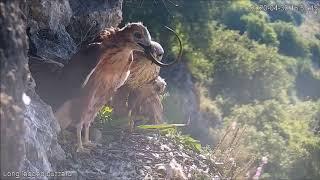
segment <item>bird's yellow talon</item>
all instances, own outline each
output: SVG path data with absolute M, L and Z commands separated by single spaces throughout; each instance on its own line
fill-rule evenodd
M 89 154 L 90 153 L 90 149 L 84 148 L 83 146 L 79 146 L 76 151 L 78 153 L 84 153 Z
M 90 141 L 86 142 L 84 142 L 83 145 L 88 147 L 90 148 L 94 148 L 98 145 L 97 144 Z

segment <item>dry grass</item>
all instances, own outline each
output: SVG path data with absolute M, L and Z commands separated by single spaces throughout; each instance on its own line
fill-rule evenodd
M 234 123 L 227 128 L 224 134 L 221 139 L 212 152 L 211 157 L 216 163 L 219 172 L 222 178 L 229 179 L 247 179 L 247 173 L 252 166 L 256 158 L 250 154 L 246 148 L 242 144 L 242 140 L 244 139 L 246 132 L 246 127 L 237 127 Z

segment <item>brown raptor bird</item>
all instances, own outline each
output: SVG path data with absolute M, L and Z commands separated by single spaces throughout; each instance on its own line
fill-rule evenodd
M 160 98 L 160 94 L 163 93 L 164 89 L 161 91 L 157 90 L 158 86 L 162 85 L 165 89 L 166 84 L 159 76 L 160 71 L 160 67 L 154 64 L 150 63 L 150 59 L 154 58 L 158 61 L 161 61 L 164 53 L 162 46 L 156 42 L 152 42 L 153 46 L 150 55 L 146 54 L 142 52 L 134 52 L 133 56 L 134 60 L 131 66 L 130 71 L 131 72 L 124 86 L 121 87 L 112 98 L 113 115 L 117 117 L 133 116 L 128 118 L 134 118 L 140 116 L 144 118 L 148 118 L 156 123 L 163 122 L 162 115 L 163 109 Z M 182 52 L 182 48 L 181 41 L 178 35 L 171 29 L 166 27 L 175 34 L 179 42 L 180 46 L 180 51 L 178 57 L 180 59 Z M 130 122 L 131 127 L 132 126 L 133 122 Z
M 166 83 L 159 75 L 155 80 L 131 91 L 128 98 L 128 106 L 130 110 L 130 115 L 133 120 L 141 121 L 141 119 L 143 123 L 148 123 L 159 124 L 164 122 L 163 115 L 163 106 L 161 100 L 161 96 L 164 92 L 167 84 Z
M 140 106 L 145 98 L 142 98 L 144 93 L 146 98 L 151 95 L 159 96 L 153 93 L 152 85 L 159 75 L 160 71 L 160 67 L 155 64 L 150 63 L 150 59 L 145 53 L 136 51 L 133 54 L 134 61 L 133 62 L 130 69 L 130 74 L 127 80 L 123 86 L 118 89 L 116 93 L 112 98 L 113 115 L 116 117 L 125 117 L 129 115 L 129 111 L 135 109 Z M 159 43 L 152 41 L 152 50 L 150 51 L 153 57 L 154 57 L 159 61 L 161 61 L 164 53 L 164 51 L 162 47 Z M 134 111 L 132 115 L 137 115 L 137 111 Z M 159 105 L 158 107 L 160 110 L 161 108 Z M 157 120 L 161 121 L 160 119 Z
M 65 70 L 71 69 L 74 71 L 80 71 L 88 75 L 84 78 L 80 79 L 82 86 L 79 91 L 75 90 L 80 87 L 75 87 L 74 96 L 68 100 L 64 102 L 62 106 L 57 109 L 55 115 L 59 122 L 61 127 L 65 128 L 69 125 L 75 126 L 77 130 L 77 139 L 78 147 L 77 151 L 88 151 L 82 145 L 91 146 L 95 145 L 89 141 L 89 127 L 98 112 L 108 101 L 119 87 L 123 85 L 130 73 L 130 67 L 133 61 L 132 52 L 135 51 L 142 51 L 149 55 L 151 48 L 151 38 L 147 28 L 140 23 L 131 23 L 120 29 L 110 28 L 102 31 L 95 41 L 85 48 L 80 51 L 72 58 L 70 63 L 65 68 Z M 151 59 L 152 62 L 161 66 L 165 66 L 166 65 L 152 58 Z M 82 142 L 81 132 L 84 127 L 84 139 Z M 73 77 L 72 75 L 62 76 L 63 77 Z M 86 62 L 90 67 L 84 66 Z M 71 71 L 64 71 L 67 73 Z
M 84 145 L 93 145 L 89 140 L 89 127 L 95 116 L 100 109 L 110 98 L 114 93 L 125 81 L 128 76 L 133 60 L 132 53 L 142 51 L 144 56 L 148 57 L 149 65 L 164 67 L 179 61 L 177 60 L 167 64 L 160 62 L 158 57 L 162 54 L 154 53 L 157 48 L 158 44 L 151 41 L 150 35 L 147 29 L 140 23 L 130 23 L 121 29 L 115 28 L 108 28 L 101 32 L 94 41 L 80 49 L 71 59 L 68 63 L 64 65 L 55 63 L 53 61 L 36 57 L 30 57 L 29 65 L 32 75 L 36 82 L 36 90 L 43 100 L 49 104 L 53 109 L 62 129 L 71 125 L 77 129 L 78 152 L 85 150 L 82 145 L 81 131 L 84 126 Z M 133 66 L 133 71 L 137 70 L 137 67 Z

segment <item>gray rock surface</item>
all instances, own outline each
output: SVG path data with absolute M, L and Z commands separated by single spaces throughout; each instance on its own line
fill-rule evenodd
M 186 123 L 190 118 L 190 121 L 197 120 L 199 117 L 199 97 L 198 97 L 194 81 L 193 82 L 192 76 L 188 68 L 187 64 L 182 62 L 168 68 L 162 68 L 161 71 L 161 76 L 163 76 L 167 82 L 168 83 L 168 87 L 170 94 L 170 96 L 174 96 L 178 97 L 179 104 L 182 110 L 183 118 L 184 118 Z
M 27 86 L 27 82 L 29 75 L 27 68 L 27 50 L 28 46 L 27 42 L 27 38 L 25 34 L 25 27 L 24 20 L 20 15 L 19 8 L 19 1 L 5 1 L 7 2 L 0 1 L 0 60 L 1 64 L 0 68 L 1 72 L 1 91 L 0 96 L 1 104 L 0 108 L 1 124 L 1 179 L 8 174 L 7 173 L 12 171 L 16 172 L 19 168 L 24 158 L 25 152 L 23 137 L 25 133 L 23 113 L 25 109 L 25 105 L 22 100 L 22 96 Z M 18 49 L 21 51 L 16 51 Z
M 27 52 L 35 56 L 56 61 L 66 63 L 84 41 L 90 41 L 90 37 L 105 27 L 116 26 L 120 23 L 122 16 L 121 8 L 122 4 L 122 0 L 59 0 L 55 1 L 47 0 L 12 0 L 12 1 L 0 1 L 0 49 L 1 71 L 1 107 L 0 111 L 1 117 L 1 179 L 8 179 L 8 172 L 12 172 L 23 171 L 35 173 L 40 172 L 53 172 L 66 157 L 65 152 L 58 143 L 57 136 L 60 130 L 58 123 L 54 117 L 50 106 L 46 105 L 34 91 L 35 84 L 29 72 Z M 41 176 L 35 179 L 47 179 L 47 177 Z
M 54 117 L 52 112 L 51 107 L 44 103 L 36 93 L 32 87 L 26 93 L 27 96 L 30 97 L 30 104 L 26 105 L 26 108 L 24 112 L 24 117 L 25 131 L 24 142 L 26 150 L 26 154 L 24 160 L 24 162 L 21 167 L 21 171 L 30 172 L 53 172 L 58 164 L 65 159 L 65 154 L 62 148 L 58 143 L 57 136 L 60 131 L 60 128 L 58 123 Z
M 157 133 L 150 132 L 150 133 L 117 134 L 116 132 L 112 135 L 118 138 L 108 142 L 104 141 L 101 145 L 91 150 L 90 154 L 83 154 L 75 153 L 75 137 L 66 135 L 63 137 L 68 138 L 62 141 L 62 146 L 68 155 L 67 159 L 60 167 L 59 171 L 76 172 L 69 179 L 76 178 L 80 180 L 90 179 L 117 180 L 146 179 L 195 179 L 199 178 L 208 179 L 212 179 L 219 174 L 215 163 L 210 157 L 203 156 L 191 149 L 184 147 L 184 145 L 176 141 L 172 138 L 160 135 Z M 103 139 L 107 139 L 106 134 Z
M 177 110 L 173 112 L 176 114 L 181 113 L 181 115 L 174 120 L 180 119 L 181 123 L 189 124 L 185 132 L 200 140 L 202 144 L 211 144 L 216 140 L 212 138 L 208 129 L 209 123 L 212 122 L 211 117 L 207 113 L 200 110 L 200 99 L 198 90 L 194 81 L 191 73 L 188 67 L 187 63 L 183 62 L 168 68 L 161 68 L 161 74 L 166 80 L 168 84 L 169 97 L 168 98 L 170 102 L 168 103 L 174 103 L 176 107 L 181 107 Z M 170 110 L 170 105 L 164 104 L 165 111 Z M 214 121 L 219 121 L 219 117 L 215 117 Z
M 43 0 L 27 0 L 24 6 L 24 12 L 27 18 L 27 30 L 30 41 L 30 50 L 33 55 L 36 55 L 46 59 L 54 60 L 65 64 L 77 50 L 81 44 L 91 40 L 96 34 L 104 28 L 112 26 L 116 27 L 122 21 L 122 0 L 61 0 L 57 1 Z

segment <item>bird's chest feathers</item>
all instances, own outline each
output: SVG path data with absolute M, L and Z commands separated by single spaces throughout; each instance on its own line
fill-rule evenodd
M 93 113 L 97 113 L 100 108 L 109 100 L 117 89 L 124 84 L 128 77 L 130 73 L 130 67 L 133 60 L 132 51 L 111 51 L 105 54 L 101 59 L 96 67 L 89 80 L 88 84 L 85 85 L 85 88 L 88 89 L 87 93 L 89 93 L 87 97 L 89 102 L 88 106 L 89 110 Z
M 115 90 L 116 90 L 122 86 L 123 84 L 124 86 L 124 84 L 128 78 L 130 74 L 130 70 L 127 71 L 122 74 L 124 75 L 121 75 L 120 79 L 116 85 L 115 86 Z
M 95 74 L 96 78 L 95 79 L 95 84 L 102 89 L 112 91 L 114 91 L 123 85 L 129 76 L 130 74 L 130 67 L 132 63 L 132 52 L 130 51 L 128 52 L 119 52 L 115 54 L 111 57 L 104 57 L 98 67 Z

